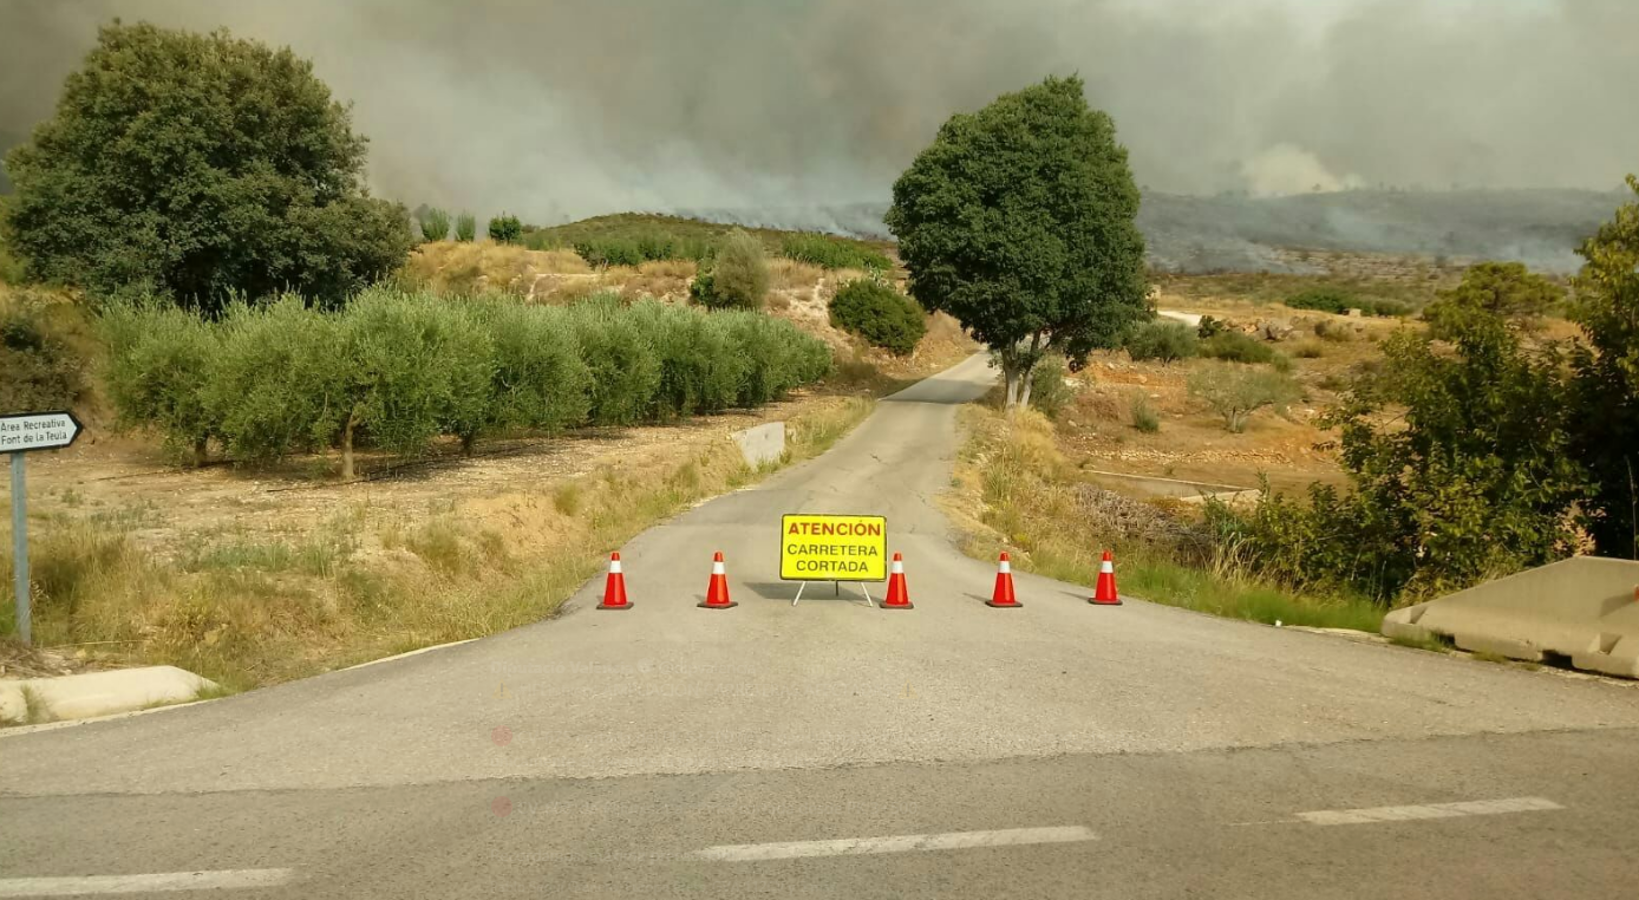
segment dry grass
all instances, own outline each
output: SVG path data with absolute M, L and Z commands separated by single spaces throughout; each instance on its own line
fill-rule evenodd
M 530 250 L 521 246 L 484 242 L 464 242 L 442 241 L 423 244 L 412 253 L 403 270 L 404 277 L 415 283 L 443 293 L 466 295 L 492 291 L 508 292 L 524 297 L 534 297 L 539 293 L 543 282 L 553 282 L 552 276 L 591 275 L 592 269 L 572 250 Z
M 974 405 L 963 410 L 962 424 L 969 434 L 958 460 L 954 489 L 947 497 L 947 507 L 966 535 L 964 547 L 974 558 L 993 559 L 999 550 L 1008 550 L 1020 568 L 1072 583 L 1093 585 L 1103 548 L 1113 549 L 1118 560 L 1122 591 L 1147 600 L 1233 618 L 1273 623 L 1376 630 L 1383 610 L 1356 598 L 1299 594 L 1250 576 L 1231 558 L 1223 558 L 1206 545 L 1187 543 L 1188 527 L 1145 529 L 1154 534 L 1177 532 L 1178 537 L 1158 545 L 1157 538 L 1134 538 L 1130 522 L 1147 517 L 1126 515 L 1121 522 L 1108 516 L 1120 504 L 1090 505 L 1086 500 L 1087 486 L 1061 452 L 1053 424 L 1030 409 L 1008 417 L 993 408 Z M 1200 561 L 1196 566 L 1182 562 L 1192 556 Z

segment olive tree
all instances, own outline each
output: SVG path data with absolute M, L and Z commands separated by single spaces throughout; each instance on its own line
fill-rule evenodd
M 1148 316 L 1143 239 L 1135 224 L 1140 198 L 1110 116 L 1088 108 L 1081 79 L 1059 77 L 1002 97 L 976 113 L 954 115 L 894 185 L 892 205 L 886 217 L 910 274 L 911 293 L 927 311 L 949 313 L 997 355 L 1006 380 L 1008 406 L 1028 401 L 1031 369 L 1048 350 L 1061 352 L 1078 368 L 1093 348 L 1114 346 L 1132 323 Z

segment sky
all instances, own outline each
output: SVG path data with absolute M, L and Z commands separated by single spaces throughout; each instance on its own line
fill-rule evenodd
M 339 98 L 353 103 L 355 125 L 371 139 L 371 181 L 379 194 L 487 214 L 504 208 L 539 223 L 626 209 L 774 207 L 885 201 L 892 182 L 948 117 L 1053 74 L 1082 74 L 1092 104 L 1113 114 L 1140 184 L 1167 192 L 1281 194 L 1357 186 L 1613 188 L 1639 165 L 1639 108 L 1630 95 L 1639 78 L 1639 0 L 463 0 L 0 0 L 0 144 L 14 143 L 51 111 L 57 88 L 94 41 L 96 25 L 117 16 L 197 29 L 223 27 L 309 56 Z

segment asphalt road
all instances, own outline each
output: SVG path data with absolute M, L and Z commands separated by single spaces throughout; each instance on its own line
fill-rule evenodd
M 980 394 L 992 375 L 977 358 L 891 399 L 830 453 L 651 529 L 622 550 L 634 611 L 595 612 L 602 579 L 581 590 L 560 619 L 478 641 L 192 707 L 0 738 L 0 898 L 96 891 L 163 897 L 184 886 L 242 897 L 1262 897 L 1631 897 L 1639 877 L 1639 690 L 1214 618 L 1134 601 L 1116 609 L 1087 605 L 1085 589 L 1019 574 L 1020 610 L 986 608 L 995 567 L 960 556 L 934 498 L 948 485 L 957 405 Z M 884 613 L 849 591 L 811 590 L 797 607 L 776 574 L 779 515 L 792 511 L 883 514 L 906 564 L 915 611 Z M 725 552 L 736 609 L 700 611 L 713 551 Z

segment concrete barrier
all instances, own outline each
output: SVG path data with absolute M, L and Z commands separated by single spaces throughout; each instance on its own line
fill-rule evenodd
M 785 424 L 781 422 L 772 422 L 734 433 L 733 437 L 740 449 L 747 465 L 755 468 L 780 459 L 785 451 Z
M 1458 648 L 1536 662 L 1548 661 L 1551 653 L 1579 669 L 1639 679 L 1639 562 L 1591 557 L 1577 557 L 1517 574 L 1432 601 L 1393 611 L 1383 619 L 1383 635 L 1416 640 L 1438 635 L 1451 638 Z
M 202 691 L 216 689 L 214 683 L 195 674 L 172 666 L 157 666 L 88 673 L 57 677 L 0 681 L 0 718 L 17 724 L 31 719 L 41 722 L 85 718 L 135 710 L 158 704 L 195 700 Z

